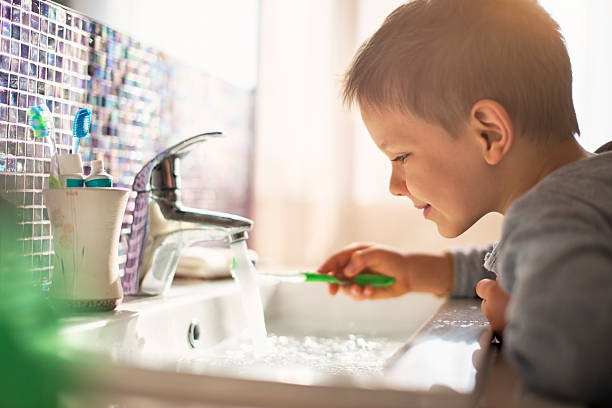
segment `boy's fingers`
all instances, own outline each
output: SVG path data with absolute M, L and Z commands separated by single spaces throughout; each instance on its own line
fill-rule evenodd
M 351 292 L 351 294 L 353 298 L 353 299 L 358 301 L 363 300 L 364 296 L 363 295 L 363 289 L 361 286 L 354 284 L 350 286 Z
M 482 299 L 484 299 L 488 298 L 497 285 L 497 281 L 490 279 L 482 279 L 477 283 L 476 288 L 476 292 L 478 296 Z
M 353 252 L 360 249 L 366 248 L 372 244 L 359 243 L 355 243 L 346 247 L 340 251 L 328 258 L 317 270 L 317 272 L 322 273 L 337 271 L 341 271 L 348 262 Z
M 349 277 L 352 277 L 367 268 L 376 270 L 384 258 L 383 252 L 380 248 L 372 247 L 367 247 L 367 248 L 356 250 L 351 255 L 347 265 L 344 268 L 344 274 Z
M 328 290 L 329 294 L 333 296 L 336 295 L 339 289 L 339 285 L 335 284 L 328 284 Z

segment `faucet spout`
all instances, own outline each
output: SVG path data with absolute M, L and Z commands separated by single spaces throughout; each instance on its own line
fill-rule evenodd
M 202 241 L 225 240 L 231 244 L 248 238 L 248 231 L 253 227 L 253 221 L 247 218 L 227 213 L 186 207 L 182 204 L 180 196 L 180 174 L 179 167 L 180 159 L 190 151 L 191 147 L 212 137 L 221 136 L 220 131 L 195 136 L 185 140 L 159 154 L 142 169 L 135 178 L 133 189 L 137 192 L 132 228 L 128 240 L 128 258 L 123 284 L 125 293 L 154 295 L 163 294 L 171 285 L 182 249 Z

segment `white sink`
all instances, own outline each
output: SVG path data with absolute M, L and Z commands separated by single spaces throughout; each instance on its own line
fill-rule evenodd
M 93 352 L 100 356 L 88 362 L 89 381 L 83 381 L 88 396 L 73 397 L 99 401 L 102 406 L 115 403 L 128 407 L 142 407 L 198 406 L 318 406 L 358 407 L 411 406 L 473 406 L 478 380 L 472 358 L 480 350 L 479 336 L 488 329 L 474 301 L 452 301 L 421 294 L 413 294 L 390 300 L 356 302 L 345 296 L 330 297 L 324 284 L 279 284 L 262 280 L 261 288 L 268 331 L 276 345 L 268 355 L 257 357 L 252 354 L 245 332 L 246 324 L 237 286 L 233 281 L 222 281 L 174 285 L 166 297 L 128 298 L 115 312 L 67 318 L 63 335 L 77 351 Z M 200 333 L 193 349 L 189 338 L 196 324 Z

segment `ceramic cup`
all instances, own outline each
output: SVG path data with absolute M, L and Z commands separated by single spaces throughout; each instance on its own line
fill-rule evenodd
M 119 304 L 123 296 L 118 263 L 118 247 L 122 222 L 129 195 L 129 190 L 116 188 L 62 188 L 45 190 L 43 194 L 52 228 L 54 253 L 54 268 L 51 281 L 50 294 L 53 299 L 73 308 L 86 311 L 97 310 L 112 310 Z

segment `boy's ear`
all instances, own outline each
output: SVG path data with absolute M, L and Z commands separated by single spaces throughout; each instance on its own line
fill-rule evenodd
M 514 141 L 514 135 L 513 126 L 508 114 L 504 107 L 496 101 L 488 99 L 483 99 L 475 103 L 470 113 L 470 126 L 482 148 L 483 157 L 488 164 L 495 165 L 500 162 L 510 149 Z

